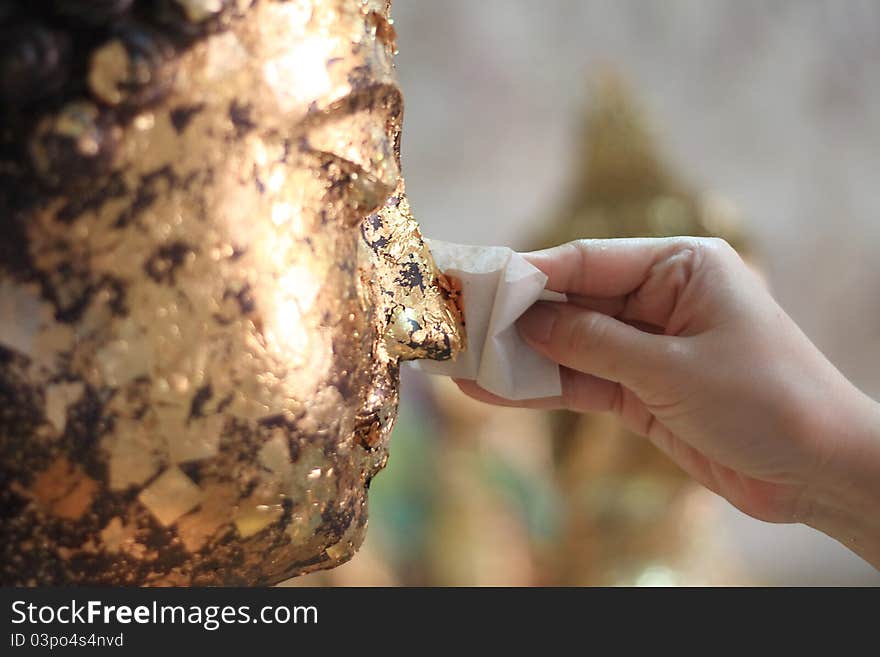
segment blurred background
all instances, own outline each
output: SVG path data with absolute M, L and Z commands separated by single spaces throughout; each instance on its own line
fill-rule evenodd
M 636 0 L 396 0 L 394 10 L 399 49 L 398 68 L 406 100 L 403 160 L 410 200 L 427 236 L 464 243 L 508 245 L 523 250 L 583 236 L 713 234 L 730 239 L 765 275 L 778 300 L 827 355 L 867 393 L 880 398 L 880 148 L 880 4 L 872 0 L 670 0 L 647 2 Z M 832 540 L 805 527 L 771 525 L 752 520 L 690 482 L 643 441 L 624 432 L 610 418 L 489 408 L 466 399 L 445 381 L 406 370 L 389 465 L 372 483 L 369 533 L 364 549 L 345 567 L 296 579 L 292 584 L 364 585 L 705 584 L 880 585 L 880 573 Z

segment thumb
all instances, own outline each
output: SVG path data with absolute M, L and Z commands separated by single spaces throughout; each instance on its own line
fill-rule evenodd
M 674 354 L 678 350 L 675 338 L 647 333 L 602 313 L 566 304 L 539 302 L 526 311 L 516 324 L 520 334 L 531 346 L 552 360 L 568 368 L 620 383 L 636 392 L 657 386 L 662 376 L 670 376 L 669 368 L 674 365 Z

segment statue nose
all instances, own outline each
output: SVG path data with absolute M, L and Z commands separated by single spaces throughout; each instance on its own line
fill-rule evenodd
M 401 179 L 394 193 L 379 210 L 365 218 L 362 224 L 361 258 L 363 275 L 372 292 L 378 315 L 383 348 L 392 359 L 401 360 L 429 359 L 434 360 L 454 359 L 465 346 L 464 321 L 448 282 L 436 266 L 413 215 Z

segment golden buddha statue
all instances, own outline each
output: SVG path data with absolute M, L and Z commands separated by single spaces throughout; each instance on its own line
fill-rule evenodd
M 464 340 L 461 321 L 412 217 L 398 166 L 402 102 L 393 67 L 394 31 L 386 0 L 73 0 L 28 6 L 0 3 L 0 231 L 0 583 L 22 585 L 81 583 L 148 585 L 269 584 L 349 560 L 364 538 L 369 481 L 387 461 L 388 438 L 397 410 L 399 359 L 455 357 Z

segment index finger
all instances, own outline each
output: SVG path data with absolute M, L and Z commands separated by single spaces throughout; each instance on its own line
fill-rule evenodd
M 555 291 L 594 297 L 615 297 L 627 295 L 639 288 L 648 277 L 652 267 L 658 262 L 683 249 L 694 246 L 695 238 L 682 237 L 660 238 L 582 239 L 551 248 L 523 254 L 526 259 L 548 276 L 547 288 Z

